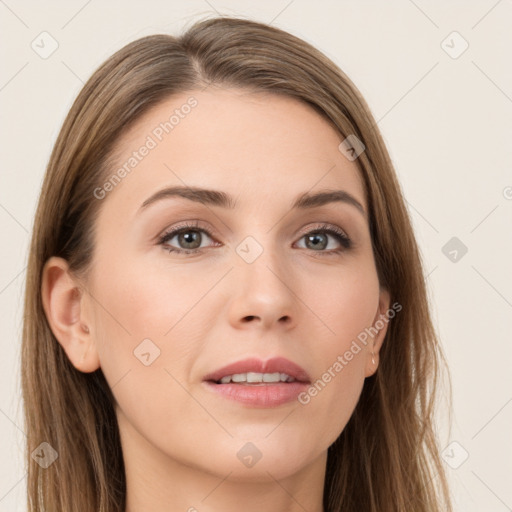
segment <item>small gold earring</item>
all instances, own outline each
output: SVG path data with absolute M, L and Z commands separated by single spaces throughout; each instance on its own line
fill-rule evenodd
M 374 354 L 372 351 L 372 363 L 375 365 L 376 364 L 374 356 Z
M 85 325 L 83 325 L 82 328 L 85 333 L 89 333 L 89 328 Z

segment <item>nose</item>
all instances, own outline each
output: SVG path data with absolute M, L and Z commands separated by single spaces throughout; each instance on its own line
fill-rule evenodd
M 234 258 L 240 258 L 236 262 L 231 281 L 232 290 L 230 295 L 229 310 L 229 322 L 235 329 L 259 329 L 264 330 L 276 328 L 284 330 L 290 329 L 296 325 L 300 303 L 293 289 L 294 282 L 290 267 L 279 261 L 278 255 L 269 250 L 263 252 L 254 262 L 248 263 L 235 254 Z

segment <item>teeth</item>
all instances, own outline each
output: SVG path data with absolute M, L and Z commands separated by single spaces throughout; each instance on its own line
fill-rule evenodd
M 248 372 L 246 378 L 247 382 L 250 383 L 254 383 L 263 382 L 263 374 L 259 373 L 252 372 Z
M 262 383 L 293 382 L 296 380 L 285 373 L 274 372 L 276 373 L 266 373 L 248 372 L 246 373 L 237 374 L 225 376 L 220 379 L 220 384 L 226 384 L 231 382 L 238 383 Z

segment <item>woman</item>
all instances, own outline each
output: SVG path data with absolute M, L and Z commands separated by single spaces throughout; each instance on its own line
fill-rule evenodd
M 220 18 L 199 22 L 178 38 L 160 34 L 133 41 L 108 59 L 84 86 L 66 118 L 49 163 L 35 219 L 27 281 L 22 355 L 23 389 L 26 416 L 29 511 L 236 510 L 242 501 L 246 510 L 287 511 L 429 512 L 452 510 L 433 425 L 434 394 L 442 357 L 429 312 L 420 256 L 399 185 L 380 134 L 364 100 L 343 72 L 309 44 L 279 29 L 247 20 Z

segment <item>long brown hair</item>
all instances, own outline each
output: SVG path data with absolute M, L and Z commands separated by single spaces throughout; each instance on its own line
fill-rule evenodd
M 92 261 L 94 224 L 101 204 L 91 192 L 105 181 L 119 136 L 148 110 L 174 94 L 195 90 L 213 84 L 281 94 L 305 102 L 316 110 L 344 137 L 353 134 L 362 141 L 366 149 L 356 161 L 365 185 L 373 249 L 380 283 L 403 308 L 389 324 L 377 372 L 366 380 L 356 410 L 338 439 L 329 447 L 324 494 L 324 511 L 393 512 L 450 512 L 450 495 L 437 443 L 434 412 L 443 356 L 430 315 L 422 262 L 399 183 L 379 131 L 364 99 L 349 79 L 331 60 L 306 42 L 282 30 L 261 23 L 235 18 L 218 18 L 199 21 L 180 37 L 153 35 L 136 40 L 115 53 L 91 77 L 80 92 L 64 122 L 49 161 L 35 217 L 27 275 L 22 354 L 22 381 L 27 441 L 26 460 L 28 464 L 28 511 L 124 512 L 126 488 L 122 451 L 112 394 L 101 370 L 86 374 L 75 369 L 51 331 L 42 307 L 41 280 L 44 263 L 53 255 L 65 258 L 76 275 L 85 275 Z M 58 460 L 45 469 L 30 455 L 44 441 L 58 453 Z

